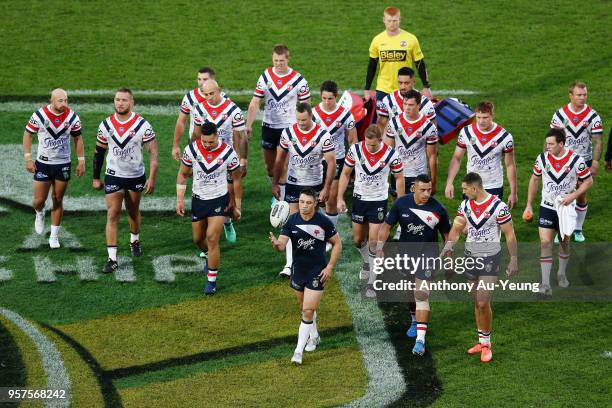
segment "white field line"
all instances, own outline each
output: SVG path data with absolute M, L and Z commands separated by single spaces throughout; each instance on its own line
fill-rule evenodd
M 358 275 L 361 267 L 361 257 L 352 256 L 350 260 L 346 254 L 352 251 L 357 252 L 352 242 L 351 224 L 349 216 L 340 215 L 338 225 L 338 230 L 343 238 L 343 250 L 345 254 L 335 270 L 346 300 L 351 310 L 355 332 L 359 343 L 361 347 L 368 378 L 368 384 L 365 395 L 345 406 L 352 407 L 383 407 L 392 403 L 405 393 L 406 387 L 401 368 L 398 363 L 394 348 L 390 340 L 384 324 L 382 313 L 374 300 L 366 298 L 361 292 L 360 287 L 361 283 Z
M 70 398 L 71 384 L 69 376 L 59 352 L 53 343 L 32 324 L 16 313 L 7 309 L 0 308 L 0 313 L 18 327 L 30 338 L 37 348 L 47 379 L 47 389 L 61 389 L 66 391 L 66 399 L 60 400 L 59 399 L 48 401 L 46 407 L 70 407 Z

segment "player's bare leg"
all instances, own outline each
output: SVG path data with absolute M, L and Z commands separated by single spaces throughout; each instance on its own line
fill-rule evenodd
M 53 180 L 51 184 L 52 210 L 51 208 L 51 227 L 50 231 L 49 244 L 51 248 L 60 248 L 59 237 L 59 232 L 61 223 L 63 216 L 63 199 L 68 185 L 68 181 Z
M 425 338 L 427 331 L 430 312 L 429 301 L 429 291 L 425 283 L 427 282 L 415 277 L 415 289 L 414 296 L 415 302 L 416 334 L 416 341 L 413 350 L 413 354 L 423 355 L 425 351 Z
M 554 229 L 543 228 L 539 227 L 539 233 L 541 252 L 540 260 L 541 274 L 542 278 L 538 293 L 544 296 L 550 296 L 552 293 L 550 282 L 550 275 L 552 267 L 552 256 L 553 240 L 556 233 Z
M 51 185 L 51 181 L 33 181 L 33 198 L 32 205 L 36 213 L 35 222 L 35 231 L 39 234 L 43 234 L 44 230 L 45 209 L 44 211 L 45 204 Z
M 208 252 L 208 248 L 206 242 L 206 232 L 208 224 L 207 218 L 193 222 L 192 223 L 192 239 L 197 248 L 199 248 L 204 255 L 204 263 L 203 272 L 207 277 L 208 271 L 208 258 L 207 260 Z
M 569 282 L 566 276 L 566 271 L 570 256 L 570 237 L 566 235 L 560 243 L 558 250 L 558 267 L 557 276 L 558 286 L 564 288 L 569 287 Z
M 292 246 L 290 238 L 285 248 L 286 256 L 286 262 L 282 270 L 280 271 L 279 276 L 285 278 L 290 278 L 291 274 L 291 268 L 293 263 L 292 250 Z M 290 208 L 289 215 L 296 214 L 299 210 L 298 203 L 289 203 L 289 210 Z
M 359 250 L 362 260 L 362 265 L 361 269 L 359 273 L 359 278 L 362 280 L 369 280 L 370 276 L 369 251 L 369 245 L 367 237 L 367 224 L 360 224 L 353 222 L 352 225 L 352 230 L 353 240 L 355 247 Z
M 475 317 L 479 339 L 479 343 L 475 346 L 469 349 L 467 353 L 474 354 L 480 351 L 482 362 L 488 362 L 492 359 L 491 344 L 490 340 L 492 327 L 492 312 L 491 305 L 492 291 L 481 289 L 473 289 L 475 306 Z M 497 277 L 493 276 L 484 276 L 474 283 L 476 288 L 483 282 L 485 285 L 497 283 Z
M 139 209 L 141 197 L 141 192 L 137 192 L 128 190 L 125 195 L 125 202 L 130 230 L 130 248 L 133 256 L 141 256 L 141 250 L 139 238 L 139 234 L 141 222 L 141 214 Z
M 584 242 L 585 238 L 583 232 L 583 226 L 588 208 L 587 201 L 587 191 L 577 197 L 576 202 L 576 210 L 577 216 L 576 221 L 576 225 L 574 233 L 574 240 L 577 242 Z M 579 182 L 578 181 L 577 188 L 583 183 Z
M 296 364 L 301 364 L 304 350 L 310 337 L 318 338 L 318 333 L 313 333 L 313 327 L 315 315 L 323 294 L 323 291 L 316 291 L 306 288 L 305 288 L 303 293 L 298 291 L 297 297 L 301 304 L 302 318 L 298 333 L 298 342 L 291 361 Z
M 107 209 L 107 219 L 105 231 L 108 255 L 108 259 L 103 270 L 104 273 L 113 273 L 117 268 L 117 243 L 118 227 L 122 204 L 124 195 L 124 191 L 117 191 L 117 192 L 106 194 L 105 198 Z
M 215 216 L 207 218 L 208 225 L 206 229 L 206 245 L 208 249 L 208 263 L 207 284 L 205 290 L 205 294 L 212 295 L 216 292 L 216 281 L 220 263 L 220 247 L 219 243 L 222 230 L 223 230 L 224 218 L 223 216 Z
M 224 233 L 226 240 L 230 243 L 235 243 L 237 238 L 236 236 L 236 232 L 233 225 L 232 219 L 229 217 L 225 217 L 224 222 Z M 237 196 L 234 194 L 239 194 L 238 196 L 242 197 L 242 185 L 240 182 L 240 187 L 236 188 L 232 182 L 228 180 L 228 191 L 231 196 Z

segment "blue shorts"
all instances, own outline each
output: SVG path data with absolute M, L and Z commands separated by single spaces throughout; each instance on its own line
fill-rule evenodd
M 546 207 L 540 206 L 538 217 L 538 226 L 542 228 L 553 229 L 559 231 L 559 221 L 558 216 L 556 211 L 552 209 Z
M 501 260 L 501 250 L 496 254 L 491 256 L 485 257 L 479 257 L 472 255 L 465 254 L 465 258 L 477 258 L 481 260 L 480 265 L 477 260 L 476 263 L 477 265 L 465 270 L 465 275 L 468 280 L 475 280 L 480 277 L 487 276 L 497 276 L 499 275 Z
M 144 191 L 146 180 L 146 176 L 144 175 L 134 178 L 128 178 L 118 177 L 110 175 L 105 175 L 104 180 L 104 186 L 105 194 L 109 194 L 124 190 L 128 190 L 136 192 L 140 192 Z
M 279 127 L 279 129 L 270 127 L 268 124 L 264 123 L 262 126 L 261 141 L 261 147 L 266 150 L 276 150 L 276 149 L 280 142 L 281 135 L 284 129 Z
M 341 174 L 344 167 L 344 159 L 336 159 L 336 163 L 334 180 L 339 180 Z M 327 172 L 327 162 L 323 160 L 323 179 L 325 183 Z
M 322 190 L 323 186 L 322 184 L 314 186 L 302 186 L 294 184 L 287 183 L 285 189 L 285 194 L 284 201 L 291 203 L 299 203 L 299 196 L 301 192 L 306 189 L 314 189 L 318 194 Z
M 35 163 L 35 171 L 33 179 L 36 181 L 50 181 L 55 180 L 62 181 L 66 182 L 70 180 L 71 172 L 71 162 L 66 163 L 62 164 L 46 164 L 41 162 L 37 160 Z
M 375 201 L 364 201 L 354 196 L 353 199 L 352 214 L 351 218 L 353 223 L 362 224 L 366 222 L 373 224 L 381 224 L 384 220 L 387 210 L 387 200 Z
M 303 292 L 306 287 L 311 290 L 320 291 L 324 290 L 324 285 L 319 279 L 319 273 L 323 270 L 324 266 L 319 269 L 314 269 L 309 272 L 297 272 L 293 267 L 290 280 L 290 285 L 294 290 Z
M 211 217 L 220 216 L 224 216 L 224 211 L 229 203 L 229 192 L 224 195 L 213 199 L 205 200 L 207 199 L 202 199 L 198 196 L 192 196 L 192 222 L 199 221 Z

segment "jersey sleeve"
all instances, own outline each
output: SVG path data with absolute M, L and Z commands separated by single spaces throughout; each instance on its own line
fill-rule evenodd
M 398 134 L 398 133 L 394 124 L 395 122 L 395 118 L 388 122 L 388 124 L 385 133 L 385 137 L 395 140 L 395 139 Z
M 428 98 L 424 97 L 422 97 L 426 100 L 423 102 L 425 102 L 420 110 L 424 114 L 431 120 L 433 121 L 436 117 L 435 107 L 434 106 L 432 102 Z
M 582 157 L 579 157 L 579 158 L 576 164 L 577 166 L 577 176 L 580 181 L 583 181 L 591 177 L 591 174 L 590 169 Z
M 311 96 L 311 95 L 308 83 L 303 77 L 298 84 L 298 91 L 297 96 L 299 101 L 302 102 L 308 100 Z
M 323 228 L 325 232 L 325 241 L 327 241 L 333 237 L 337 234 L 337 230 L 336 228 L 330 220 L 325 217 Z
M 184 149 L 181 162 L 187 167 L 192 168 L 193 164 L 195 160 L 191 152 L 190 145 L 187 145 Z
M 258 98 L 262 98 L 264 97 L 267 86 L 263 75 L 261 75 L 258 80 L 256 86 L 253 96 Z
M 235 113 L 233 114 L 232 119 L 232 128 L 237 131 L 241 131 L 246 129 L 245 124 L 245 119 L 243 113 L 240 108 L 237 108 Z
M 192 110 L 193 114 L 193 121 L 195 126 L 200 126 L 203 124 L 204 120 L 200 111 L 197 107 Z
M 590 124 L 590 128 L 591 136 L 602 136 L 604 130 L 602 120 L 599 114 L 595 113 L 595 115 L 592 120 Z
M 154 131 L 152 127 L 148 121 L 144 125 L 144 132 L 142 140 L 145 144 L 150 142 L 154 140 L 156 136 Z
M 511 134 L 508 134 L 509 137 L 507 141 L 505 142 L 503 150 L 503 153 L 509 153 L 513 152 L 514 148 L 514 144 L 513 137 Z
M 97 142 L 106 145 L 108 144 L 108 133 L 103 121 L 99 126 L 97 134 Z
M 440 206 L 440 220 L 437 225 L 437 228 L 439 232 L 443 234 L 446 233 L 450 232 L 451 227 L 448 213 L 446 209 L 446 208 L 441 205 Z
M 438 143 L 438 133 L 437 128 L 433 122 L 430 122 L 431 124 L 430 128 L 427 130 L 426 137 L 426 144 L 430 145 L 434 145 Z
M 283 235 L 289 237 L 291 236 L 291 229 L 293 226 L 293 217 L 291 215 L 282 227 L 280 235 Z M 292 245 L 291 241 L 290 241 L 286 244 L 288 245 Z
M 287 128 L 282 131 L 282 132 L 280 140 L 279 145 L 283 150 L 288 151 L 291 143 L 288 133 L 288 129 Z
M 541 177 L 544 166 L 544 162 L 543 164 L 542 159 L 543 154 L 542 154 L 537 157 L 533 166 L 533 174 L 538 177 Z
M 390 168 L 391 172 L 395 174 L 404 172 L 403 171 L 403 163 L 398 155 L 396 150 L 393 150 L 393 152 L 390 158 Z
M 419 61 L 423 59 L 424 57 L 418 40 L 415 35 L 414 37 L 413 35 L 413 42 L 411 48 L 410 46 L 410 51 L 412 58 L 413 61 Z
M 82 132 L 81 121 L 79 116 L 75 113 L 75 117 L 73 122 L 70 128 L 70 132 L 73 137 L 81 136 Z
M 228 165 L 227 166 L 228 172 L 232 172 L 236 170 L 240 167 L 239 160 L 238 156 L 233 148 L 231 148 L 231 152 L 227 160 L 228 161 Z
M 464 204 L 467 205 L 467 200 L 463 200 L 459 205 L 456 215 L 457 217 L 461 217 L 465 218 L 464 205 Z
M 331 138 L 330 134 L 324 130 L 324 134 L 321 139 L 322 147 L 322 151 L 323 153 L 334 152 L 336 147 L 334 143 Z
M 377 36 L 375 37 L 374 37 L 370 45 L 369 50 L 369 57 L 378 59 L 379 57 L 379 45 L 378 36 Z
M 512 219 L 511 214 L 507 205 L 507 204 L 502 202 L 498 207 L 497 211 L 496 220 L 498 225 L 501 225 L 511 221 Z
M 396 200 L 387 214 L 385 219 L 385 223 L 392 226 L 396 225 L 399 221 L 400 216 L 399 212 L 398 205 L 399 200 Z
M 40 121 L 35 112 L 34 114 L 32 114 L 25 128 L 26 131 L 31 134 L 37 134 L 43 125 Z
M 551 128 L 564 128 L 565 126 L 562 119 L 558 116 L 560 116 L 558 111 L 554 113 L 551 120 L 550 125 Z
M 459 134 L 456 145 L 460 148 L 463 149 L 467 149 L 467 145 L 468 141 L 464 130 L 462 129 Z
M 346 125 L 346 129 L 347 131 L 355 128 L 356 126 L 356 121 L 354 116 L 350 111 L 347 120 Z
M 352 144 L 354 145 L 351 145 L 345 157 L 345 162 L 344 160 L 345 165 L 351 168 L 355 167 L 356 161 L 356 156 L 355 149 L 357 148 L 357 144 Z
M 190 115 L 192 108 L 191 103 L 189 99 L 188 93 L 186 94 L 185 94 L 181 102 L 179 112 L 184 114 L 186 115 Z
M 390 96 L 387 96 L 383 98 L 383 99 L 376 102 L 376 112 L 378 116 L 385 117 L 389 117 L 389 114 L 390 108 L 387 101 L 389 97 Z

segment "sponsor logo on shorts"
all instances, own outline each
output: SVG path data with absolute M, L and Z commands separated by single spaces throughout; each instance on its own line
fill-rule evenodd
M 218 207 L 214 209 L 215 214 L 216 213 L 220 213 L 221 211 L 221 207 Z
M 319 286 L 319 280 L 318 278 L 314 278 L 312 281 L 312 287 L 314 288 L 318 288 Z
M 540 218 L 539 221 L 540 224 L 543 225 L 553 225 L 553 221 L 552 221 L 544 218 Z

